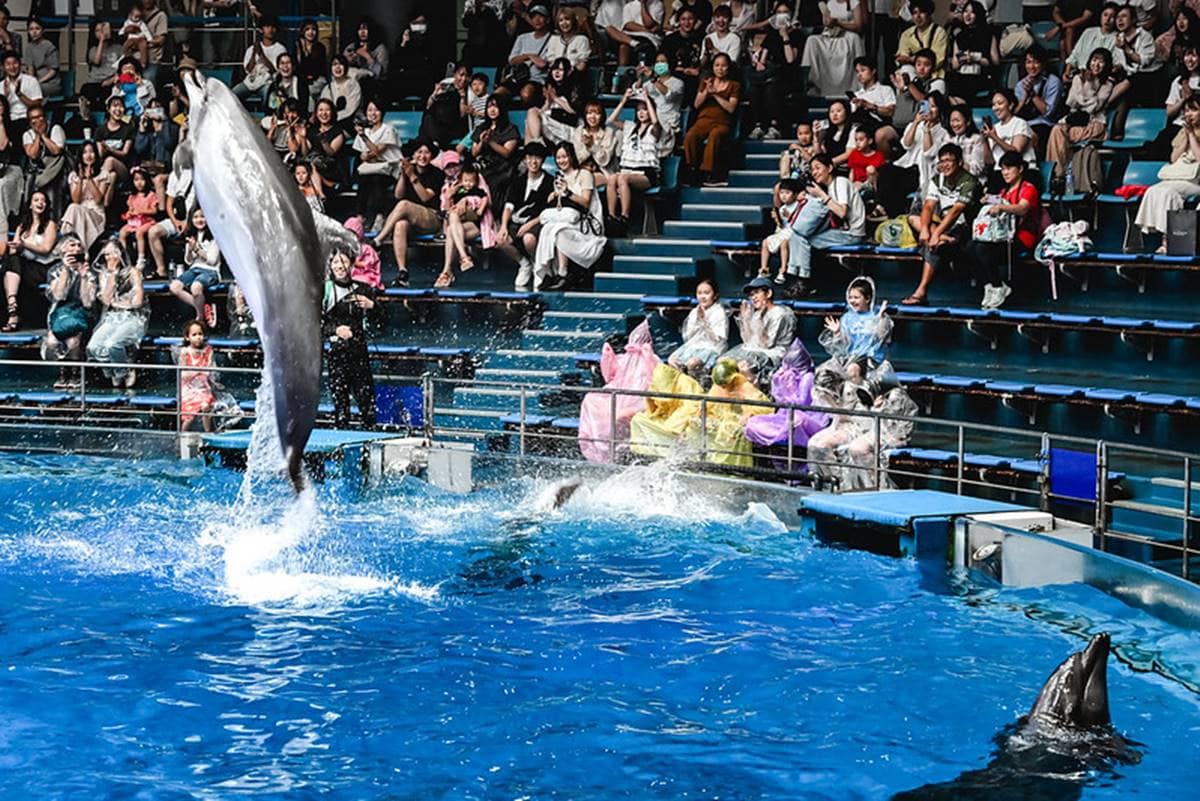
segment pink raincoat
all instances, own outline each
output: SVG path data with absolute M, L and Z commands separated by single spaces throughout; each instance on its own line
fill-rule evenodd
M 381 275 L 381 267 L 380 258 L 376 250 L 364 240 L 364 224 L 361 216 L 353 216 L 344 222 L 345 228 L 354 233 L 359 243 L 359 252 L 353 266 L 351 274 L 352 280 L 361 282 L 380 290 L 384 288 Z
M 612 433 L 610 423 L 612 402 L 609 394 L 594 392 L 586 394 L 581 405 L 579 429 L 579 441 L 581 452 L 589 461 L 603 463 L 610 462 L 610 433 L 616 440 L 619 451 L 627 448 L 631 418 L 645 407 L 645 397 L 618 395 L 616 401 L 616 431 Z M 644 391 L 649 388 L 652 374 L 661 361 L 654 352 L 648 324 L 644 322 L 631 332 L 624 354 L 616 354 L 608 343 L 603 346 L 601 358 L 601 371 L 607 388 Z

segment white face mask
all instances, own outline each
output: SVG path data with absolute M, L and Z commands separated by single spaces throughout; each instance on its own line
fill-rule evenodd
M 427 30 L 427 25 L 418 23 L 410 25 L 410 31 L 414 34 L 424 34 Z

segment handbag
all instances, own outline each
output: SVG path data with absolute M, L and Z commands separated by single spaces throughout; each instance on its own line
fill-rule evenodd
M 1185 154 L 1180 160 L 1166 164 L 1158 171 L 1157 178 L 1161 181 L 1180 181 L 1195 182 L 1200 176 L 1200 164 L 1193 159 L 1190 154 Z
M 532 77 L 532 69 L 528 60 L 519 64 L 506 66 L 502 77 L 497 81 L 497 85 L 508 84 L 520 86 L 530 82 Z M 540 58 L 548 45 L 551 35 L 544 36 L 542 45 L 536 55 Z
M 987 213 L 989 209 L 993 204 L 988 204 L 981 207 L 972 224 L 972 237 L 976 242 L 1003 243 L 1010 241 L 1013 235 L 1013 215 L 1008 213 L 994 214 Z

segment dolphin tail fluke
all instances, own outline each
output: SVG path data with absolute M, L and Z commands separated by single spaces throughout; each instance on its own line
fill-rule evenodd
M 294 491 L 297 495 L 303 491 L 306 485 L 302 467 L 302 452 L 299 448 L 292 447 L 287 450 L 286 458 L 287 462 L 288 476 Z

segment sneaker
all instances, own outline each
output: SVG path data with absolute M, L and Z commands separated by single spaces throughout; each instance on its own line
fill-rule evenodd
M 764 139 L 764 128 L 760 125 L 756 125 L 749 134 L 748 138 L 753 140 Z
M 983 297 L 980 305 L 981 309 L 989 309 L 993 308 L 994 301 L 998 287 L 989 284 L 985 285 Z
M 775 125 L 771 125 L 765 133 L 764 138 L 771 140 L 780 139 L 782 135 L 779 129 Z
M 217 316 L 216 305 L 209 303 L 204 305 L 204 321 L 208 329 L 211 330 L 215 329 L 217 322 Z
M 392 286 L 396 288 L 405 288 L 409 287 L 409 274 L 407 269 L 403 269 L 398 272 L 397 277 L 392 281 Z
M 1001 284 L 997 288 L 993 298 L 993 302 L 990 308 L 995 309 L 1003 305 L 1012 292 L 1011 288 L 1006 284 Z
M 773 280 L 776 285 L 785 285 L 787 281 L 786 275 L 781 274 L 777 274 Z
M 527 257 L 521 257 L 519 260 L 519 268 L 515 280 L 514 291 L 528 291 L 532 285 L 533 265 L 532 261 Z
M 131 389 L 135 387 L 137 379 L 137 371 L 131 369 L 126 374 L 124 380 L 124 387 L 127 389 Z

